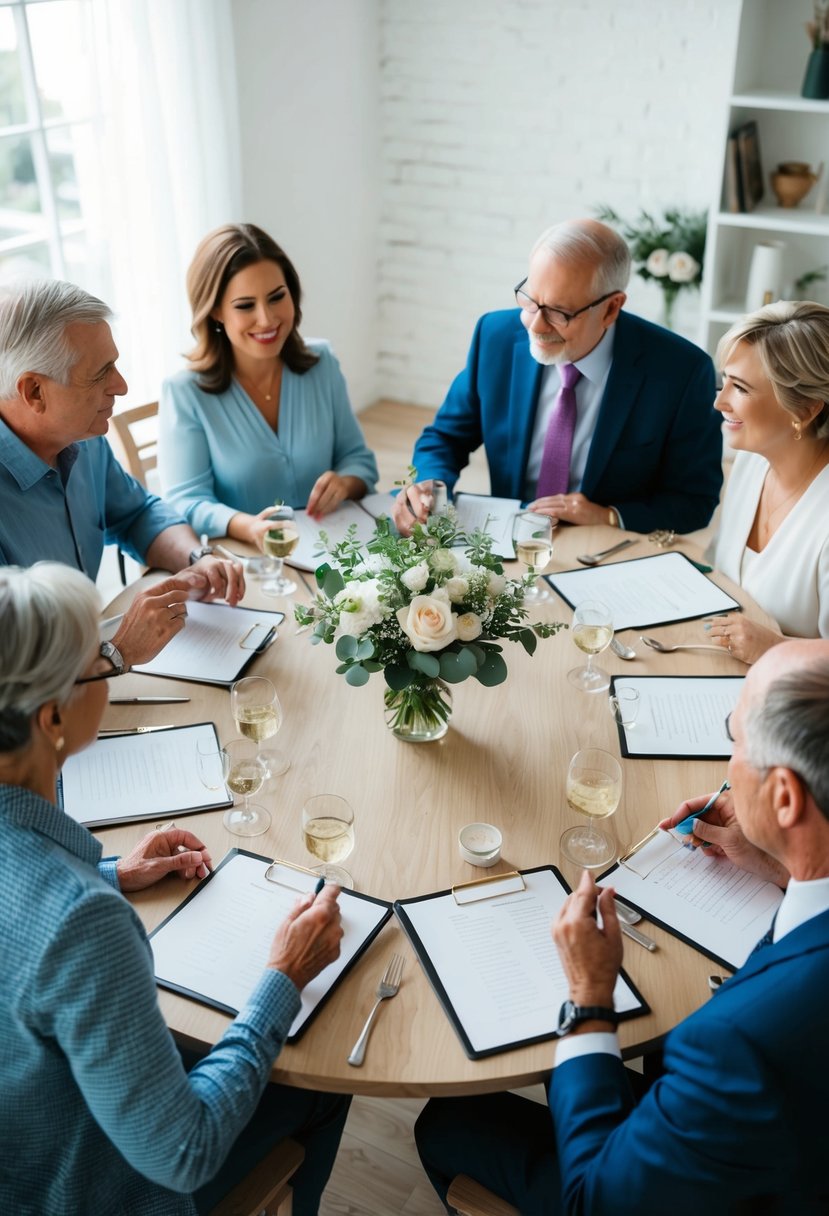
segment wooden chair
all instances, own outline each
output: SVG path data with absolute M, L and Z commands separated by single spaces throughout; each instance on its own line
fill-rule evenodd
M 133 477 L 146 487 L 148 473 L 157 467 L 157 426 L 158 402 L 156 401 L 114 414 L 111 421 L 113 446 L 121 463 Z
M 519 1210 L 500 1198 L 468 1176 L 461 1174 L 454 1178 L 447 1192 L 447 1201 L 462 1216 L 520 1216 Z
M 292 1216 L 292 1189 L 288 1183 L 303 1161 L 305 1154 L 301 1145 L 290 1139 L 285 1139 L 275 1146 L 247 1176 L 212 1209 L 210 1216 Z

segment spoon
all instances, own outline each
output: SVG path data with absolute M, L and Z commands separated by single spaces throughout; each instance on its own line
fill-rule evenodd
M 626 645 L 614 636 L 610 643 L 610 649 L 620 658 L 626 660 L 632 660 L 637 658 L 637 652 L 630 647 Z
M 724 648 L 716 645 L 696 644 L 680 644 L 666 645 L 656 639 L 640 635 L 640 640 L 649 647 L 661 653 L 671 653 L 675 651 L 689 649 L 699 649 L 713 651 L 723 654 L 729 653 Z
M 596 566 L 605 557 L 637 543 L 636 539 L 627 539 L 617 544 L 612 547 L 593 555 L 587 554 L 577 556 L 577 559 L 581 564 L 589 566 Z

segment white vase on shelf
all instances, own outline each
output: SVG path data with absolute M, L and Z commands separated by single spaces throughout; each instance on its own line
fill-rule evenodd
M 748 279 L 745 302 L 746 311 L 753 312 L 760 308 L 766 303 L 778 300 L 781 294 L 783 277 L 783 256 L 786 245 L 784 241 L 767 241 L 756 244 L 753 250 Z

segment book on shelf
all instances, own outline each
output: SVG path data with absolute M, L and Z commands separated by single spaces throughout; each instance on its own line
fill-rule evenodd
M 756 121 L 750 120 L 738 128 L 735 133 L 736 137 L 741 192 L 744 211 L 752 211 L 762 199 L 764 194 L 763 174 L 760 154 L 758 128 Z
M 726 146 L 726 151 L 724 181 L 724 209 L 730 213 L 739 213 L 745 211 L 736 132 L 729 135 Z

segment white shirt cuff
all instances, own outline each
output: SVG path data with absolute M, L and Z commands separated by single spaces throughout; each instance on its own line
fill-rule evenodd
M 616 1034 L 612 1032 L 593 1032 L 583 1034 L 566 1036 L 557 1043 L 554 1065 L 556 1068 L 568 1060 L 587 1054 L 609 1054 L 621 1059 L 621 1052 Z

